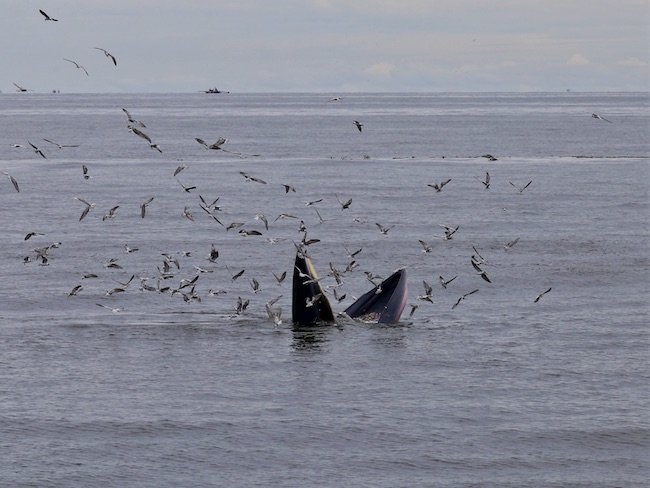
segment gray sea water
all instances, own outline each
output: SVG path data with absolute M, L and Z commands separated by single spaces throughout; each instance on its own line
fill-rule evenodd
M 648 487 L 650 449 L 648 384 L 650 115 L 648 94 L 344 94 L 339 101 L 329 101 L 335 94 L 219 94 L 94 95 L 0 94 L 0 169 L 16 180 L 19 192 L 3 174 L 0 185 L 0 485 L 15 487 L 267 487 Z M 307 230 L 311 258 L 337 314 L 372 287 L 365 272 L 386 277 L 399 266 L 408 269 L 409 301 L 398 325 L 368 324 L 339 316 L 336 325 L 294 328 L 291 319 L 291 274 L 301 220 Z M 128 110 L 163 153 L 130 131 L 123 108 Z M 283 323 L 277 325 L 267 315 L 264 304 L 277 297 Z M 343 270 L 356 261 L 337 289 L 329 267 Z M 480 254 L 490 284 L 473 269 L 471 258 Z M 195 141 L 196 136 L 210 144 L 225 136 L 224 150 L 209 150 Z M 422 299 L 425 281 L 433 287 L 431 302 Z M 200 207 L 201 196 L 209 206 L 222 225 Z M 451 179 L 439 193 L 428 185 Z M 238 299 L 250 302 L 244 312 L 236 313 Z M 445 226 L 458 229 L 451 239 L 444 239 Z M 220 255 L 213 263 L 208 258 L 213 245 Z M 151 198 L 144 219 L 140 205 Z M 443 289 L 438 278 L 455 279 Z M 393 228 L 383 235 L 376 224 Z M 344 210 L 337 200 L 353 202 Z

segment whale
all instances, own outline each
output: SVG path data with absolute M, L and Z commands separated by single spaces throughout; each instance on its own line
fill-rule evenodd
M 390 324 L 398 322 L 405 307 L 408 297 L 407 274 L 406 269 L 402 268 L 397 270 L 377 286 L 370 290 L 359 298 L 345 310 L 345 314 L 354 319 L 359 319 L 365 322 L 373 322 L 385 324 Z
M 309 258 L 303 252 L 298 251 L 295 258 L 292 287 L 292 320 L 295 325 L 309 325 L 330 324 L 335 322 L 334 315 L 330 304 L 318 280 L 319 280 L 315 270 Z

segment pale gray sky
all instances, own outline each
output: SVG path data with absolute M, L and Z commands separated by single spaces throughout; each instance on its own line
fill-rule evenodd
M 650 87 L 650 0 L 86 0 L 0 0 L 0 91 L 15 91 L 12 81 L 37 92 L 169 92 L 193 92 L 213 86 L 233 92 L 323 92 L 558 91 L 648 91 Z M 118 67 L 93 47 L 103 47 L 117 57 Z M 87 68 L 89 76 L 62 58 L 72 59 Z M 45 21 L 38 9 L 42 9 L 59 22 Z

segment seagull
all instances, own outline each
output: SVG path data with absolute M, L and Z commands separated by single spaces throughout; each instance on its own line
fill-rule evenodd
M 174 172 L 173 176 L 177 176 L 179 173 L 188 168 L 188 166 L 184 164 L 183 164 L 179 166 L 178 166 Z
M 428 184 L 427 186 L 434 188 L 436 191 L 437 192 L 441 192 L 444 186 L 450 182 L 451 180 L 450 178 L 439 183 Z
M 42 151 L 36 146 L 29 141 L 28 142 L 33 149 L 35 153 L 39 155 L 44 158 L 46 158 L 46 157 Z
M 304 202 L 305 204 L 305 206 L 312 206 L 317 203 L 322 202 L 323 198 L 312 201 L 308 201 Z
M 286 270 L 279 276 L 274 273 L 272 273 L 274 276 L 278 284 L 280 284 L 285 280 L 287 275 L 287 271 Z
M 540 300 L 542 296 L 546 294 L 552 290 L 553 289 L 549 287 L 548 289 L 541 293 L 537 295 L 534 301 L 534 303 L 536 303 Z
M 385 227 L 381 224 L 380 223 L 376 223 L 376 224 L 379 229 L 381 234 L 386 235 L 387 235 L 389 230 L 393 228 L 396 225 L 393 225 L 389 227 Z
M 81 285 L 76 285 L 68 294 L 68 296 L 76 296 L 83 288 L 83 286 Z
M 67 144 L 60 144 L 48 139 L 44 138 L 43 140 L 51 144 L 55 145 L 60 149 L 62 149 L 64 147 L 79 147 L 79 145 L 77 144 L 65 145 Z
M 141 127 L 145 127 L 146 129 L 146 125 L 140 121 L 133 118 L 128 110 L 124 108 L 122 108 L 122 109 L 127 116 L 128 122 L 135 124 Z
M 162 150 L 156 145 L 158 144 L 153 143 L 151 139 L 147 134 L 143 132 L 131 125 L 128 125 L 127 127 L 129 131 L 133 133 L 142 138 L 148 142 L 151 148 L 155 149 L 162 153 Z
M 231 274 L 231 281 L 233 282 L 243 275 L 245 271 L 245 269 L 243 269 L 238 272 L 234 274 Z M 230 272 L 227 266 L 226 265 L 226 269 Z
M 41 236 L 46 234 L 35 232 L 30 232 L 26 234 L 24 238 L 25 241 L 29 240 L 30 238 L 36 236 Z
M 267 184 L 266 181 L 260 179 L 249 175 L 246 173 L 242 171 L 240 171 L 240 174 L 249 182 L 256 182 L 262 184 Z
M 479 289 L 476 289 L 472 291 L 461 296 L 456 303 L 452 306 L 452 310 L 456 308 L 460 303 L 462 301 L 468 296 L 473 294 L 479 291 Z
M 282 184 L 283 188 L 284 186 L 285 193 L 289 193 L 290 191 L 295 192 L 296 192 L 295 186 L 294 188 L 293 185 L 289 184 Z
M 597 114 L 592 114 L 592 118 L 593 118 L 605 121 L 611 123 L 613 122 Z
M 342 210 L 348 209 L 350 206 L 352 202 L 352 198 L 351 198 L 345 202 L 342 202 L 336 194 L 335 196 L 342 208 Z
M 115 215 L 115 211 L 119 208 L 119 205 L 113 207 L 109 210 L 108 214 L 104 215 L 102 219 L 104 221 L 108 219 L 113 219 Z
M 277 310 L 273 310 L 271 305 L 267 303 L 265 306 L 269 318 L 273 320 L 276 327 L 282 324 L 281 314 L 283 309 L 279 308 Z
M 448 284 L 455 280 L 457 277 L 458 276 L 454 276 L 453 278 L 446 280 L 441 276 L 439 276 L 439 279 L 440 283 L 444 289 L 446 289 Z
M 88 169 L 86 165 L 82 165 L 83 178 L 87 180 L 91 178 L 92 178 L 92 176 L 88 174 Z
M 427 301 L 433 303 L 431 297 L 432 299 L 433 290 L 431 286 L 425 281 L 423 281 L 423 285 L 425 290 L 425 294 L 417 297 L 420 301 L 421 300 Z
M 19 186 L 17 180 L 16 182 L 15 178 L 8 173 L 4 171 L 2 171 L 2 172 L 12 184 L 17 192 L 20 192 Z
M 111 307 L 98 303 L 96 303 L 97 306 L 105 308 L 109 310 L 113 313 L 118 313 L 122 311 L 124 309 L 119 308 L 115 308 Z
M 492 155 L 488 153 L 489 154 L 482 155 L 482 157 L 486 158 L 490 161 L 497 161 L 498 159 Z
M 182 215 L 191 221 L 194 221 L 194 218 L 190 210 L 187 206 L 185 206 L 183 211 Z
M 353 121 L 353 122 L 356 126 L 358 128 L 359 132 L 363 132 L 362 131 L 363 124 L 356 120 Z
M 265 226 L 265 228 L 268 232 L 269 227 L 268 226 L 268 220 L 265 215 L 261 214 L 257 214 L 254 218 L 255 220 L 259 220 L 263 222 Z
M 50 16 L 45 12 L 43 10 L 39 10 L 39 12 L 46 18 L 43 20 L 48 21 L 58 21 L 58 19 L 56 19 Z
M 146 209 L 151 202 L 153 201 L 154 197 L 151 197 L 145 201 L 140 205 L 141 211 L 141 217 L 144 218 L 146 213 Z
M 342 100 L 342 97 L 338 96 L 334 96 L 336 97 L 332 97 L 329 101 L 338 101 Z
M 117 62 L 115 57 L 107 51 L 105 49 L 97 47 L 94 47 L 94 49 L 102 51 L 105 55 L 105 56 L 110 58 L 114 64 L 116 66 L 117 66 Z
M 16 87 L 18 92 L 26 92 L 29 90 L 15 83 L 13 83 Z
M 512 247 L 518 242 L 520 238 L 518 237 L 513 240 L 509 242 L 504 246 L 504 250 L 507 251 Z
M 427 253 L 431 252 L 432 248 L 432 246 L 426 243 L 424 240 L 418 239 L 418 241 L 422 247 L 423 248 L 422 251 L 423 253 Z
M 485 181 L 478 179 L 480 178 L 474 177 L 483 184 L 486 190 L 489 189 L 490 185 L 490 176 L 488 172 L 486 172 Z
M 513 187 L 517 188 L 519 194 L 522 194 L 525 189 L 532 183 L 532 180 L 522 187 L 520 187 L 509 181 L 509 182 Z
M 213 263 L 218 259 L 219 255 L 219 253 L 214 243 L 211 244 L 211 249 L 207 260 Z
M 442 227 L 445 228 L 445 234 L 443 238 L 443 240 L 451 240 L 454 234 L 459 230 L 459 226 L 456 226 L 456 228 L 451 228 L 444 224 L 438 224 Z
M 189 186 L 189 187 L 182 184 L 176 177 L 177 182 L 180 184 L 184 191 L 188 193 L 197 188 L 196 186 Z
M 95 207 L 95 205 L 93 202 L 92 204 L 88 202 L 84 199 L 80 197 L 73 197 L 86 205 L 86 207 L 82 213 L 79 219 L 79 221 L 83 220 L 87 215 L 91 209 Z
M 75 61 L 69 59 L 63 58 L 64 60 L 69 62 L 75 65 L 77 67 L 75 68 L 81 69 L 87 74 L 85 75 L 89 75 L 86 69 Z

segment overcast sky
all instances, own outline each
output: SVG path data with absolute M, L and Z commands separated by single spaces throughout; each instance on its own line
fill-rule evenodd
M 177 92 L 192 92 L 213 86 L 233 92 L 325 92 L 566 91 L 648 91 L 650 87 L 650 0 L 86 0 L 0 0 L 0 91 L 15 92 L 14 82 L 37 92 Z M 103 47 L 117 57 L 118 67 L 93 47 Z M 72 59 L 86 68 L 90 76 L 62 58 Z M 45 21 L 38 9 L 42 9 L 59 22 Z

